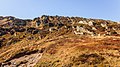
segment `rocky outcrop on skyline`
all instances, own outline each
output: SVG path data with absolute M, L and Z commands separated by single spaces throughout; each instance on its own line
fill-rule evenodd
M 14 28 L 15 26 L 18 27 L 16 26 L 20 27 L 18 26 L 25 27 L 32 27 L 37 28 L 41 30 L 47 30 L 51 32 L 55 30 L 58 30 L 62 28 L 66 28 L 70 30 L 76 34 L 81 35 L 87 35 L 96 36 L 100 35 L 98 36 L 103 35 L 119 35 L 120 33 L 120 24 L 119 24 L 116 22 L 111 21 L 107 20 L 97 19 L 90 19 L 79 17 L 72 17 L 56 16 L 51 16 L 43 15 L 43 16 L 32 19 L 34 20 L 27 19 L 29 20 L 24 20 L 9 16 L 7 17 L 0 17 L 0 25 L 5 28 L 5 27 Z M 6 32 L 2 33 L 5 34 L 5 33 Z

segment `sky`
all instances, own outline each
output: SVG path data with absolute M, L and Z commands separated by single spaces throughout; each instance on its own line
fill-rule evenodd
M 18 18 L 25 19 L 32 19 L 36 17 L 39 17 L 43 15 L 49 15 L 56 16 L 54 15 L 65 16 L 75 16 L 87 18 L 106 19 L 104 20 L 107 20 L 120 21 L 120 0 L 0 0 L 0 16 L 14 16 Z

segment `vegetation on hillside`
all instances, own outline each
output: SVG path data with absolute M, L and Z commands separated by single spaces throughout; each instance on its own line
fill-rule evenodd
M 0 66 L 3 67 L 31 67 L 80 67 L 95 67 L 93 66 L 102 67 L 109 67 L 107 66 L 114 67 L 119 67 L 120 65 L 120 25 L 116 22 L 106 20 L 98 19 L 90 19 L 79 17 L 74 17 L 54 16 L 50 16 L 44 15 L 41 17 L 35 18 L 32 20 L 28 19 L 24 20 L 9 16 L 7 17 L 0 17 Z

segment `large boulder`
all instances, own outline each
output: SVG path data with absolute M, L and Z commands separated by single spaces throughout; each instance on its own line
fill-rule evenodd
M 26 29 L 22 27 L 16 27 L 14 28 L 15 32 L 24 32 Z
M 39 30 L 35 28 L 27 28 L 27 33 L 36 34 L 40 31 Z
M 0 31 L 0 36 L 7 34 L 7 32 L 5 31 Z
M 54 25 L 54 23 L 48 23 L 49 28 L 50 27 L 53 27 Z

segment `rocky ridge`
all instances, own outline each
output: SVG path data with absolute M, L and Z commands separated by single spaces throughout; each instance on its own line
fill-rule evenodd
M 25 20 L 20 19 L 13 17 L 10 16 L 6 17 L 0 17 L 0 23 L 1 23 L 0 27 L 1 25 L 0 32 L 1 30 L 0 35 L 2 35 L 12 32 L 10 31 L 22 32 L 26 30 L 22 28 L 25 27 L 31 27 L 36 28 L 40 30 L 43 30 L 51 32 L 55 30 L 57 31 L 61 29 L 61 28 L 65 28 L 69 30 L 73 30 L 71 31 L 75 33 L 75 34 L 82 35 L 100 36 L 102 35 L 106 36 L 104 35 L 119 35 L 120 33 L 120 25 L 119 23 L 107 20 L 97 19 L 90 19 L 79 17 L 72 17 L 56 16 L 51 16 L 43 15 L 43 16 L 35 18 L 32 20 L 29 19 Z

